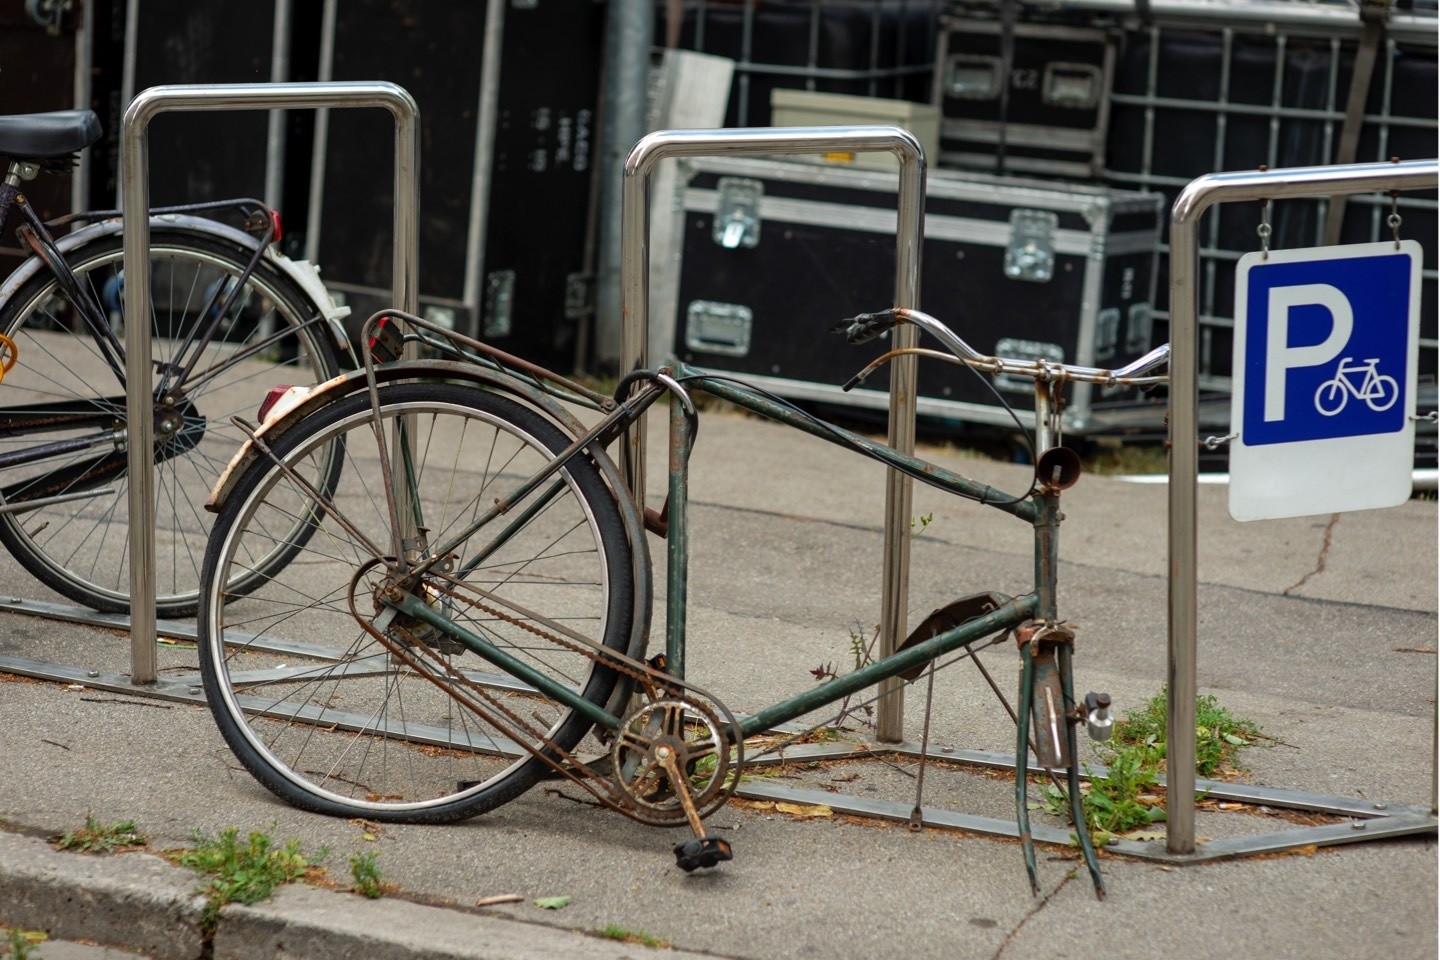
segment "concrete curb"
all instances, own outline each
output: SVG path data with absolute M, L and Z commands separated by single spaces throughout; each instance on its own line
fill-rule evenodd
M 366 900 L 355 895 L 296 884 L 280 889 L 271 900 L 248 906 L 233 904 L 223 908 L 213 942 L 207 943 L 200 926 L 205 899 L 195 895 L 195 875 L 153 855 L 137 853 L 97 857 L 58 851 L 41 839 L 0 831 L 0 925 L 45 930 L 53 941 L 84 940 L 162 960 L 269 960 L 281 956 L 302 956 L 310 960 L 341 960 L 361 956 L 374 960 L 550 960 L 556 957 L 583 956 L 590 960 L 626 960 L 655 954 L 652 949 L 571 930 L 395 899 Z M 710 955 L 665 949 L 665 960 L 695 960 Z
M 232 905 L 223 909 L 214 945 L 214 960 L 269 960 L 283 956 L 302 956 L 310 960 L 348 960 L 357 956 L 372 960 L 411 960 L 417 958 L 452 960 L 553 960 L 557 957 L 584 957 L 588 960 L 624 960 L 655 954 L 653 949 L 541 925 L 496 916 L 423 905 L 397 899 L 370 900 L 301 885 L 283 887 L 271 900 L 249 906 Z M 679 950 L 664 950 L 665 960 L 687 960 L 706 956 Z
M 200 922 L 205 900 L 195 895 L 195 876 L 156 857 L 140 853 L 115 856 L 89 856 L 55 851 L 45 840 L 0 832 L 0 923 L 27 929 L 44 929 L 53 940 L 90 940 L 101 944 L 139 951 L 158 960 L 190 960 L 201 956 L 204 948 Z

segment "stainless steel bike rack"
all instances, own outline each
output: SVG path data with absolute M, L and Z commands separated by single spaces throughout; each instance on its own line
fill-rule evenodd
M 778 155 L 889 151 L 898 157 L 900 168 L 897 207 L 897 260 L 895 306 L 919 308 L 926 160 L 915 136 L 898 127 L 837 126 L 800 128 L 748 128 L 660 131 L 640 139 L 625 162 L 622 199 L 621 371 L 627 372 L 647 365 L 649 276 L 649 176 L 659 160 L 669 158 L 744 155 Z M 909 560 L 909 533 L 912 481 L 892 470 L 887 476 L 880 657 L 892 652 L 905 634 Z M 917 361 L 913 355 L 892 361 L 888 443 L 902 452 L 913 453 L 915 438 L 915 392 Z M 881 700 L 877 703 L 877 737 L 886 743 L 903 739 L 903 683 L 895 678 L 880 685 Z M 635 499 L 643 509 L 645 424 L 641 419 L 631 432 L 624 467 Z M 899 325 L 893 330 L 893 348 L 914 347 L 919 339 L 914 326 Z
M 1197 593 L 1198 347 L 1197 235 L 1200 218 L 1211 205 L 1227 202 L 1341 195 L 1377 191 L 1404 191 L 1436 188 L 1440 161 L 1433 160 L 1278 169 L 1270 171 L 1210 174 L 1193 181 L 1178 196 L 1172 208 L 1170 270 L 1170 401 L 1168 681 L 1167 730 L 1167 852 L 1186 857 L 1196 852 L 1195 817 Z M 1367 830 L 1365 838 L 1436 830 L 1434 786 L 1430 817 L 1385 818 L 1393 829 Z M 1251 838 L 1256 848 L 1232 850 L 1232 855 L 1276 848 L 1272 836 Z
M 178 111 L 249 110 L 380 107 L 388 109 L 395 119 L 393 297 L 396 306 L 411 313 L 418 311 L 418 285 L 419 117 L 417 104 L 407 91 L 391 82 L 352 82 L 158 86 L 141 91 L 126 109 L 121 126 L 122 211 L 124 216 L 125 311 L 130 318 L 148 316 L 151 308 L 149 273 L 149 209 L 148 124 L 159 114 Z M 154 491 L 150 329 L 147 323 L 129 323 L 126 329 L 129 498 L 131 561 L 131 684 L 153 684 L 156 679 L 155 543 L 152 525 L 135 519 L 150 517 Z

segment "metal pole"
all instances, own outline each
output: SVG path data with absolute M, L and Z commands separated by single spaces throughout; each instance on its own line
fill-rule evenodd
M 477 339 L 482 337 L 482 282 L 485 275 L 486 249 L 490 193 L 494 170 L 494 146 L 499 116 L 499 93 L 506 0 L 487 0 L 481 55 L 481 74 L 476 111 L 476 129 L 475 152 L 466 235 L 466 252 L 462 292 L 462 301 L 469 312 L 469 321 L 463 332 Z
M 154 530 L 150 520 L 154 498 L 151 347 L 150 314 L 148 164 L 148 125 L 159 113 L 179 111 L 341 107 L 384 107 L 395 118 L 393 296 L 398 307 L 412 313 L 418 309 L 418 298 L 419 112 L 412 96 L 394 83 L 368 82 L 159 86 L 147 89 L 136 96 L 124 114 L 121 130 L 121 186 L 124 239 L 126 343 L 129 497 L 131 559 L 131 683 L 146 684 L 156 681 L 155 632 Z
M 917 138 L 899 127 L 841 126 L 829 127 L 658 131 L 645 137 L 632 150 L 625 164 L 622 198 L 621 372 L 647 366 L 649 269 L 649 177 L 656 164 L 664 158 L 739 155 L 789 155 L 810 153 L 888 151 L 899 159 L 895 307 L 919 307 L 926 160 Z M 887 479 L 881 633 L 881 653 L 893 650 L 905 630 L 909 552 L 910 480 L 892 473 Z M 914 452 L 915 357 L 906 356 L 892 363 L 889 442 L 904 453 Z M 902 706 L 898 680 L 881 683 L 880 692 L 888 694 L 881 703 L 876 732 L 882 740 L 901 740 Z M 644 421 L 638 422 L 629 433 L 625 477 L 638 504 L 644 505 Z M 894 347 L 914 346 L 919 333 L 907 325 L 896 328 Z
M 623 187 L 621 172 L 627 151 L 647 130 L 647 98 L 654 15 L 654 0 L 611 0 L 606 15 L 601 121 L 599 257 L 596 267 L 595 308 L 595 356 L 602 363 L 614 362 L 622 351 L 622 311 L 621 302 Z
M 285 112 L 274 109 L 267 117 L 266 159 L 263 195 L 264 202 L 274 210 L 283 209 L 284 165 L 287 138 Z M 290 73 L 290 56 L 292 9 L 292 0 L 275 0 L 273 13 L 271 83 L 285 82 Z
M 1212 203 L 1340 195 L 1374 191 L 1434 189 L 1440 164 L 1434 159 L 1399 163 L 1378 163 L 1280 169 L 1270 171 L 1211 174 L 1191 182 L 1178 196 L 1172 208 L 1170 270 L 1169 552 L 1167 756 L 1167 849 L 1174 854 L 1194 853 L 1195 723 L 1197 620 L 1197 563 L 1198 373 L 1197 350 L 1198 312 L 1198 223 Z

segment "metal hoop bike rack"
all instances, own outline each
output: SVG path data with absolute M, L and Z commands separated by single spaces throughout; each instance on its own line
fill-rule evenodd
M 1345 825 L 1289 831 L 1309 839 L 1276 842 L 1277 833 L 1212 846 L 1208 852 L 1197 853 L 1195 821 L 1197 586 L 1198 357 L 1197 353 L 1198 299 L 1197 278 L 1199 221 L 1209 206 L 1226 202 L 1343 195 L 1376 191 L 1404 191 L 1436 188 L 1440 161 L 1432 160 L 1294 168 L 1267 171 L 1211 174 L 1191 182 L 1174 202 L 1171 221 L 1170 290 L 1171 387 L 1170 404 L 1168 679 L 1167 730 L 1168 767 L 1166 836 L 1168 853 L 1181 858 L 1202 859 L 1290 848 L 1307 842 L 1332 843 L 1437 831 L 1434 756 L 1433 749 L 1431 809 L 1428 814 L 1410 809 L 1386 813 L 1375 827 L 1357 831 Z M 1354 802 L 1313 796 L 1310 802 L 1336 801 L 1330 809 L 1376 818 L 1379 805 L 1365 804 L 1365 811 L 1354 811 Z M 1280 793 L 1252 791 L 1253 802 L 1284 801 Z
M 388 109 L 395 121 L 393 291 L 395 302 L 413 310 L 418 304 L 419 111 L 413 97 L 403 88 L 387 81 L 156 86 L 140 92 L 125 111 L 121 129 L 122 213 L 125 219 L 123 262 L 130 281 L 124 287 L 124 306 L 129 316 L 147 316 L 152 306 L 149 275 L 148 124 L 161 113 L 181 111 L 372 108 Z M 128 630 L 131 634 L 131 673 L 124 686 L 155 686 L 157 680 L 154 531 L 151 524 L 131 523 L 131 609 L 129 617 L 13 598 L 0 599 L 0 609 L 97 626 Z M 150 458 L 153 438 L 149 324 L 128 324 L 125 332 L 128 435 L 129 508 L 131 517 L 150 518 L 154 491 L 154 468 Z M 96 681 L 100 674 L 60 665 L 26 662 L 23 672 L 52 679 Z M 164 634 L 193 640 L 194 628 L 167 622 Z M 163 694 L 190 698 L 182 689 Z
M 835 152 L 891 152 L 899 159 L 894 307 L 918 308 L 925 190 L 925 162 L 919 140 L 902 128 L 837 126 L 825 128 L 751 128 L 660 132 L 645 137 L 634 147 L 625 164 L 622 203 L 621 369 L 627 371 L 647 366 L 649 274 L 649 178 L 656 165 L 665 158 L 740 155 L 787 155 Z M 906 632 L 905 619 L 909 561 L 909 524 L 913 481 L 893 470 L 887 475 L 879 656 L 891 654 Z M 918 360 L 905 354 L 891 363 L 888 444 L 901 453 L 913 454 L 915 439 L 915 390 Z M 902 740 L 903 694 L 899 680 L 882 681 L 877 709 L 877 736 L 884 743 Z M 644 421 L 632 429 L 624 469 L 637 503 L 644 504 Z M 901 325 L 893 331 L 895 349 L 915 347 L 919 334 L 913 326 Z

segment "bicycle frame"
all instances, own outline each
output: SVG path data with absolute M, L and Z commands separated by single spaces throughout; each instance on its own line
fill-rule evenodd
M 430 552 L 430 558 L 404 571 L 413 581 L 517 502 L 541 487 L 573 457 L 594 444 L 603 447 L 617 439 L 661 397 L 670 394 L 669 479 L 666 517 L 668 609 L 664 674 L 685 680 L 685 602 L 688 573 L 688 466 L 697 415 L 685 387 L 701 390 L 780 424 L 807 432 L 904 472 L 940 490 L 978 501 L 1031 524 L 1034 531 L 1034 589 L 954 627 L 902 648 L 851 673 L 765 707 L 737 722 L 736 732 L 742 741 L 896 676 L 921 669 L 938 658 L 990 636 L 1033 622 L 1036 626 L 1021 638 L 1021 687 L 1016 768 L 1017 821 L 1033 886 L 1038 887 L 1025 798 L 1031 693 L 1038 675 L 1059 676 L 1065 731 L 1053 731 L 1054 766 L 1066 766 L 1074 821 L 1082 824 L 1075 728 L 1079 718 L 1071 682 L 1070 647 L 1074 633 L 1057 621 L 1056 579 L 1060 489 L 1067 484 L 1037 481 L 1026 495 L 1017 497 L 834 425 L 806 416 L 752 388 L 678 364 L 673 370 L 633 374 L 625 381 L 643 380 L 644 385 L 541 469 L 495 502 L 490 510 Z M 381 601 L 396 612 L 427 623 L 495 667 L 570 708 L 605 730 L 619 732 L 626 722 L 622 715 L 592 702 L 434 610 L 420 591 L 400 590 Z M 1036 382 L 1036 418 L 1041 450 L 1051 446 L 1052 383 Z M 395 449 L 381 459 L 400 465 L 391 473 L 396 483 L 414 481 L 406 466 L 404 424 L 396 430 Z M 1105 892 L 1087 829 L 1079 829 L 1080 844 L 1099 896 Z M 516 517 L 478 554 L 482 558 L 528 517 Z M 567 634 L 565 627 L 526 611 L 550 629 Z M 417 500 L 399 491 L 390 505 Z M 595 658 L 603 664 L 610 653 L 596 649 Z

